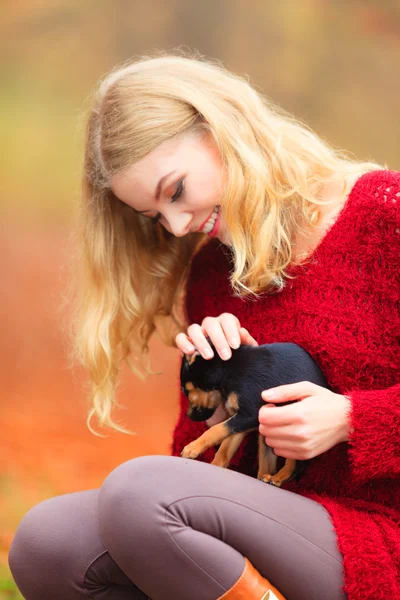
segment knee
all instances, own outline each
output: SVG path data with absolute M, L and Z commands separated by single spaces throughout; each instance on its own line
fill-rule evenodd
M 24 597 L 33 598 L 40 597 L 41 585 L 41 577 L 46 578 L 48 574 L 48 565 L 56 557 L 59 544 L 54 538 L 54 531 L 52 531 L 49 515 L 51 511 L 53 498 L 39 504 L 31 509 L 22 520 L 17 530 L 11 545 L 8 559 L 10 569 L 16 583 Z
M 165 506 L 173 502 L 187 492 L 196 493 L 204 493 L 204 481 L 220 478 L 220 468 L 211 466 L 204 463 L 171 456 L 155 455 L 135 458 L 120 465 L 110 473 L 103 483 L 99 496 L 99 505 L 103 518 L 111 519 L 127 508 L 136 512 L 149 510 L 160 502 Z
M 100 490 L 98 507 L 100 526 L 103 542 L 108 545 L 112 545 L 112 540 L 124 533 L 130 528 L 135 532 L 136 540 L 142 530 L 145 536 L 149 524 L 155 522 L 155 516 L 161 513 L 166 504 L 173 501 L 175 492 L 177 488 L 177 481 L 182 478 L 179 474 L 183 460 L 175 457 L 165 456 L 145 456 L 128 461 L 120 465 L 107 476 Z
M 104 481 L 99 493 L 99 502 L 103 516 L 111 518 L 127 505 L 136 510 L 147 505 L 149 500 L 157 496 L 157 490 L 161 487 L 165 488 L 166 473 L 170 468 L 171 464 L 175 459 L 168 456 L 160 456 L 145 456 L 136 458 L 128 461 L 120 465 L 111 472 Z
M 48 499 L 32 508 L 25 516 L 18 527 L 12 543 L 9 555 L 9 563 L 12 574 L 23 596 L 32 600 L 45 600 L 56 598 L 60 600 L 77 596 L 79 589 L 82 597 L 86 597 L 83 581 L 85 570 L 92 560 L 104 550 L 98 535 L 97 512 L 97 489 L 60 496 Z

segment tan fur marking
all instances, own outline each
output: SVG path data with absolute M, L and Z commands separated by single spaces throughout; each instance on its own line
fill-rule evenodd
M 191 391 L 191 390 L 195 389 L 193 383 L 191 382 L 187 382 L 185 385 L 187 391 Z
M 217 407 L 220 403 L 222 399 L 221 394 L 219 390 L 214 390 L 210 392 L 209 393 L 209 403 L 208 407 L 211 408 Z
M 219 404 L 221 400 L 221 396 L 219 391 L 215 390 L 207 392 L 192 386 L 192 387 L 188 395 L 189 403 L 193 406 L 208 408 L 215 408 Z
M 286 459 L 285 464 L 279 472 L 273 476 L 269 475 L 262 477 L 262 480 L 268 483 L 270 482 L 277 487 L 281 487 L 281 485 L 292 477 L 296 464 L 296 459 Z
M 265 440 L 264 436 L 260 435 L 258 437 L 258 479 L 264 480 L 264 476 L 272 475 L 276 473 L 277 469 L 276 470 L 277 457 L 273 454 L 272 449 L 265 444 Z
M 196 406 L 201 407 L 207 406 L 206 401 L 207 403 L 207 393 L 199 389 L 195 388 L 189 392 L 188 397 L 189 401 L 192 406 Z
M 226 420 L 225 422 L 216 424 L 205 432 L 196 440 L 187 445 L 183 450 L 181 456 L 188 458 L 196 458 L 206 450 L 211 447 L 221 443 L 229 435 L 229 431 L 226 425 Z
M 233 457 L 236 453 L 240 446 L 242 442 L 245 438 L 248 432 L 242 432 L 233 434 L 224 440 L 221 444 L 211 464 L 225 468 L 228 467 Z
M 188 365 L 192 365 L 195 361 L 197 356 L 199 356 L 199 353 L 195 351 L 193 354 L 189 355 L 190 354 L 185 354 L 185 359 L 188 364 Z
M 226 408 L 228 412 L 229 415 L 232 416 L 238 412 L 239 408 L 239 402 L 237 394 L 233 392 L 231 392 L 228 397 L 226 404 Z

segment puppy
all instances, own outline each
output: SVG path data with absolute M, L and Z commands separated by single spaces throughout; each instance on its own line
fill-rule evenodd
M 258 417 L 259 410 L 265 403 L 261 397 L 261 391 L 282 385 L 305 381 L 309 381 L 329 389 L 326 379 L 317 364 L 303 348 L 293 343 L 275 343 L 258 346 L 241 346 L 236 350 L 232 349 L 232 357 L 227 361 L 222 360 L 217 353 L 212 342 L 208 340 L 214 352 L 214 357 L 206 361 L 197 351 L 192 355 L 183 355 L 180 374 L 181 388 L 189 400 L 188 417 L 195 421 L 205 421 L 213 415 L 218 405 L 223 403 L 229 415 L 228 419 L 211 427 L 197 439 L 185 447 L 181 453 L 181 457 L 195 459 L 211 446 L 220 445 L 212 464 L 227 468 L 239 447 L 249 431 L 258 430 Z M 271 448 L 266 445 L 264 437 L 259 434 L 258 453 L 258 478 L 265 482 L 278 487 L 294 478 L 299 479 L 304 470 L 305 462 L 276 456 Z M 292 400 L 279 405 L 291 404 Z

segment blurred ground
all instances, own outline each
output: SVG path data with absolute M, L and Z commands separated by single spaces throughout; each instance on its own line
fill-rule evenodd
M 100 486 L 106 475 L 118 464 L 133 457 L 146 454 L 167 454 L 178 409 L 178 350 L 165 348 L 157 339 L 151 346 L 152 367 L 164 374 L 151 376 L 144 384 L 129 372 L 124 373 L 119 394 L 120 403 L 128 409 L 116 411 L 115 416 L 138 435 L 134 437 L 107 431 L 108 438 L 97 438 L 86 429 L 85 376 L 79 369 L 72 371 L 68 368 L 63 323 L 64 315 L 61 310 L 64 270 L 69 249 L 68 228 L 60 223 L 34 225 L 4 219 L 0 227 L 0 254 L 3 266 L 1 284 L 2 288 L 0 357 L 2 374 L 2 392 L 6 402 L 0 414 L 0 570 L 5 568 L 8 548 L 17 525 L 25 512 L 37 502 L 52 496 Z M 0 598 L 13 598 L 13 592 L 0 587 Z

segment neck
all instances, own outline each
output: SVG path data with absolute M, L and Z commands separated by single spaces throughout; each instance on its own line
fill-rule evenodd
M 319 206 L 319 217 L 315 225 L 309 226 L 308 231 L 304 233 L 297 234 L 293 246 L 293 260 L 297 262 L 306 259 L 312 252 L 319 242 L 324 236 L 326 232 L 333 224 L 344 206 L 351 191 L 356 181 L 362 173 L 361 172 L 347 174 L 340 178 L 333 178 L 325 183 L 320 189 L 317 197 L 323 204 Z

